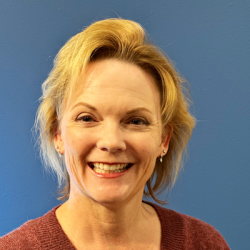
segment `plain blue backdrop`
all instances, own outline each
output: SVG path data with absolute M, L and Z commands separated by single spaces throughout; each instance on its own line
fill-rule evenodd
M 128 0 L 124 1 L 114 0 L 86 0 L 82 1 L 70 0 L 28 0 L 0 0 L 0 171 L 0 235 L 3 235 L 19 226 L 26 221 L 42 215 L 59 203 L 56 198 L 57 188 L 56 179 L 44 171 L 37 152 L 34 148 L 31 131 L 38 105 L 37 101 L 41 94 L 41 84 L 46 78 L 53 65 L 53 59 L 62 45 L 71 37 L 93 22 L 104 18 L 121 16 L 123 18 L 134 20 L 142 24 L 155 42 L 175 61 L 177 69 L 183 74 L 190 83 L 193 102 L 192 111 L 198 121 L 189 145 L 189 157 L 175 186 L 170 193 L 167 207 L 203 220 L 211 224 L 219 230 L 232 249 L 250 249 L 250 201 L 249 197 L 250 185 L 250 142 L 250 68 L 250 1 L 245 0 L 181 0 Z M 163 193 L 160 197 L 166 197 L 167 193 Z

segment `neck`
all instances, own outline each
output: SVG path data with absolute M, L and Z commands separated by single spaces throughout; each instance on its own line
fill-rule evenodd
M 149 225 L 155 216 L 155 212 L 153 208 L 143 203 L 142 202 L 142 193 L 128 201 L 124 201 L 120 203 L 99 203 L 86 196 L 71 195 L 68 201 L 61 206 L 57 211 L 57 217 L 64 231 L 73 242 L 84 242 L 85 245 L 92 242 L 100 242 L 100 245 L 108 243 L 113 245 L 118 244 L 126 244 L 135 240 L 140 240 L 141 235 L 146 235 Z M 72 231 L 74 234 L 71 238 Z
M 76 219 L 80 227 L 88 224 L 88 228 L 95 227 L 102 228 L 102 230 L 118 233 L 121 231 L 122 234 L 126 228 L 131 228 L 131 226 L 136 224 L 146 212 L 144 207 L 142 203 L 142 197 L 135 197 L 129 201 L 124 201 L 121 203 L 110 203 L 108 202 L 104 203 L 100 203 L 86 196 L 78 197 L 71 196 L 65 204 L 66 209 L 68 214 L 72 220 Z

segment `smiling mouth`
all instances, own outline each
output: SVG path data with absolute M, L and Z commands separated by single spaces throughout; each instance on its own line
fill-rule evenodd
M 133 164 L 131 163 L 127 163 L 113 164 L 109 164 L 103 163 L 91 162 L 93 163 L 89 163 L 89 165 L 95 172 L 100 173 L 119 173 L 123 172 L 130 168 Z

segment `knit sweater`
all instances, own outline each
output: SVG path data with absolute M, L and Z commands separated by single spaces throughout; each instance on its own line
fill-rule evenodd
M 200 220 L 194 218 L 159 206 L 152 203 L 147 203 L 154 207 L 159 217 L 161 224 L 162 237 L 161 238 L 161 250 L 198 249 L 207 249 L 211 250 L 215 249 L 226 250 L 230 249 L 226 242 L 218 231 L 210 225 Z M 58 206 L 39 218 L 27 222 L 19 228 L 0 238 L 0 250 L 6 250 L 13 249 L 17 250 L 22 249 L 22 250 L 35 249 L 50 250 L 54 249 L 71 250 L 77 250 L 70 241 L 62 229 L 57 219 L 55 212 Z

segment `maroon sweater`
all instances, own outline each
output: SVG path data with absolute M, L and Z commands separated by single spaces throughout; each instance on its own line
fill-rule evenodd
M 189 216 L 181 214 L 172 210 L 166 209 L 152 203 L 148 203 L 154 207 L 160 219 L 162 232 L 161 245 L 161 250 L 198 249 L 198 250 L 205 249 L 213 250 L 214 249 L 226 249 L 226 250 L 230 249 L 226 242 L 217 230 L 208 224 L 204 222 Z M 76 249 L 67 237 L 60 225 L 56 217 L 55 212 L 58 207 L 57 206 L 42 217 L 29 221 L 17 229 L 6 235 L 0 238 L 0 250 L 16 249 L 14 250 L 36 249 L 49 250 L 53 249 L 76 250 Z

